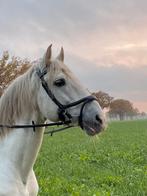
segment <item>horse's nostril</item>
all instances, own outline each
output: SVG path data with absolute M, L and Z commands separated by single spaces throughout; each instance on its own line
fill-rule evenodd
M 101 124 L 103 123 L 102 119 L 98 116 L 100 115 L 96 115 L 96 117 L 95 117 L 97 121 Z

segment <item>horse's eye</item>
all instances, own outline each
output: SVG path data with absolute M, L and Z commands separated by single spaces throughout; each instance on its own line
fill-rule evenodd
M 61 87 L 65 85 L 66 84 L 65 79 L 61 78 L 63 79 L 59 79 L 54 82 L 54 85 L 58 87 Z

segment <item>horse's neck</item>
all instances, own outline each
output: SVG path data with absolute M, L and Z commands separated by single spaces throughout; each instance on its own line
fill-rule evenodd
M 38 129 L 34 132 L 32 128 L 30 129 L 16 129 L 9 133 L 8 134 L 0 143 L 0 158 L 1 162 L 3 159 L 3 164 L 0 164 L 0 167 L 7 167 L 5 168 L 8 172 L 10 169 L 10 173 L 12 171 L 24 182 L 22 183 L 26 183 L 30 171 L 31 171 L 36 159 L 39 150 L 42 142 L 43 134 L 43 129 Z M 31 122 L 27 120 L 22 120 L 24 121 L 18 121 L 15 123 L 20 124 L 31 124 Z M 34 122 L 38 123 L 37 121 Z

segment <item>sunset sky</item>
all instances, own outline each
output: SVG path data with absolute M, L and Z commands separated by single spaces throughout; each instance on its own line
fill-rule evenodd
M 65 62 L 79 78 L 86 87 L 91 91 L 97 91 L 102 90 L 117 98 L 122 98 L 127 99 L 133 102 L 135 107 L 138 107 L 142 111 L 147 112 L 147 1 L 145 0 L 86 0 L 40 0 L 0 0 L 0 56 L 4 50 L 9 50 L 11 54 L 32 60 L 42 57 L 48 45 L 51 43 L 53 44 L 53 55 L 57 54 L 62 45 L 65 51 Z

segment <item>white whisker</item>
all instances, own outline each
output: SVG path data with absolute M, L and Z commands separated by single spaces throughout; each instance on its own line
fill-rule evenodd
M 94 148 L 94 150 L 96 150 L 96 146 L 95 139 L 93 136 L 92 140 Z

